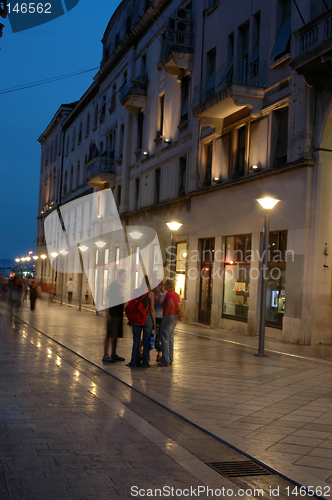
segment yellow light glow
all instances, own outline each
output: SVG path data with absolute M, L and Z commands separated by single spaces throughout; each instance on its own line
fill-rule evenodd
M 18 263 L 19 261 L 20 263 L 20 259 L 18 258 L 14 260 Z
M 279 199 L 275 199 L 270 197 L 265 197 L 263 198 L 257 199 L 257 200 L 264 209 L 269 210 L 273 209 L 276 204 L 280 201 Z
M 58 255 L 58 253 L 54 252 L 53 251 L 50 255 L 54 258 L 56 258 Z
M 31 257 L 26 257 L 25 259 L 26 261 L 30 261 L 31 259 Z
M 68 254 L 68 251 L 66 250 L 62 250 L 61 249 L 60 254 L 64 256 Z
M 21 258 L 21 260 L 23 263 L 26 259 L 25 258 Z
M 136 239 L 134 240 L 140 239 L 143 234 L 143 233 L 136 231 L 132 232 L 131 232 L 128 234 L 132 237 L 130 238 Z
M 47 258 L 48 257 L 44 254 L 43 253 L 40 257 L 42 258 L 40 259 L 44 259 L 43 260 Z
M 95 242 L 95 243 L 98 248 L 103 248 L 106 244 L 107 243 L 102 241 L 99 241 Z
M 89 249 L 88 248 L 88 247 L 84 245 L 80 245 L 78 248 L 82 251 L 80 252 L 84 252 Z
M 34 255 L 33 258 L 35 260 L 37 260 L 39 257 L 40 256 Z
M 169 229 L 173 231 L 177 231 L 183 224 L 175 221 L 171 222 L 167 222 L 166 224 L 169 228 Z

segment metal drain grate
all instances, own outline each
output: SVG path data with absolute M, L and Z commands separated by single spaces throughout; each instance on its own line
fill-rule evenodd
M 250 476 L 267 475 L 273 474 L 263 467 L 251 461 L 236 461 L 234 462 L 210 462 L 205 464 L 214 470 L 221 475 L 228 477 Z

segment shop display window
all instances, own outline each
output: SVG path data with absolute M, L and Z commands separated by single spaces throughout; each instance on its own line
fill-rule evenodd
M 225 244 L 225 263 L 224 282 L 223 305 L 223 317 L 247 322 L 249 306 L 250 282 L 250 265 L 251 235 L 247 234 L 245 235 L 239 235 L 230 237 L 226 237 Z

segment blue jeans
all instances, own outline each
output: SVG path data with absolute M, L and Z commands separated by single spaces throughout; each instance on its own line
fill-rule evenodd
M 131 361 L 132 366 L 136 366 L 139 359 L 139 348 L 141 336 L 141 332 L 143 328 L 143 367 L 149 367 L 150 337 L 152 333 L 153 325 L 153 321 L 151 315 L 148 315 L 145 324 L 142 326 L 132 326 L 133 336 L 133 343 Z
M 177 314 L 166 316 L 163 317 L 160 329 L 161 329 L 161 333 L 162 355 L 161 362 L 169 364 L 169 363 L 173 362 L 173 352 L 174 336 L 174 332 L 178 319 Z

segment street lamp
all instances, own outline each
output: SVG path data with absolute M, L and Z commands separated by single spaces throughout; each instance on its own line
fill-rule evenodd
M 29 262 L 31 259 L 31 257 L 29 256 L 24 259 L 27 261 L 27 275 L 29 275 Z
M 22 269 L 21 273 L 22 273 L 21 277 L 23 280 L 24 268 L 24 263 L 26 259 L 25 258 L 21 258 L 22 265 Z
M 174 237 L 173 232 L 178 230 L 183 224 L 175 221 L 171 221 L 173 222 L 166 222 L 166 224 L 171 231 L 171 263 L 170 276 L 173 280 L 175 278 L 174 273 L 175 275 L 176 267 L 176 254 L 173 253 L 174 241 Z M 172 257 L 175 256 L 175 259 Z
M 266 270 L 268 267 L 268 243 L 270 223 L 270 213 L 274 206 L 281 200 L 268 197 L 257 199 L 257 200 L 264 210 L 264 217 L 263 240 L 263 260 L 262 264 L 261 285 L 260 315 L 259 332 L 259 345 L 257 356 L 264 357 L 265 326 L 266 306 L 266 290 L 267 284 L 265 274 Z

